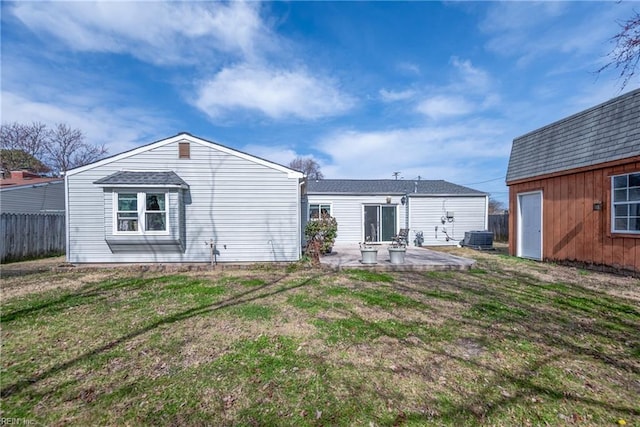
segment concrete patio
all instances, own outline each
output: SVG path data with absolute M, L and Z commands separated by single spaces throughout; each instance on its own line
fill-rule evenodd
M 338 245 L 334 247 L 331 253 L 321 257 L 320 261 L 322 265 L 336 270 L 357 268 L 368 269 L 379 271 L 424 271 L 447 270 L 463 270 L 470 269 L 475 262 L 474 260 L 428 249 L 423 247 L 407 246 L 404 264 L 391 264 L 389 257 L 388 245 L 384 244 L 379 245 L 377 260 L 377 264 L 362 264 L 360 249 L 358 244 L 352 244 L 350 245 Z

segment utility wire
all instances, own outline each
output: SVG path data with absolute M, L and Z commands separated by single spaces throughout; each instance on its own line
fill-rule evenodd
M 491 179 L 484 181 L 472 183 L 462 184 L 460 185 L 475 185 L 490 182 L 499 180 L 507 178 L 505 177 L 507 176 L 503 176 L 499 177 L 496 178 L 492 179 Z

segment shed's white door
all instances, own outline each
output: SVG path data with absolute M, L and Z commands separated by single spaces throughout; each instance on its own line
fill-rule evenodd
M 542 192 L 535 192 L 518 195 L 518 210 L 519 214 L 518 223 L 518 256 L 533 259 L 542 260 Z

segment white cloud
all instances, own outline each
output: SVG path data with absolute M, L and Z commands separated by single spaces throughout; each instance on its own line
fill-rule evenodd
M 401 171 L 405 179 L 415 179 L 418 175 L 425 179 L 443 179 L 458 183 L 465 183 L 486 180 L 487 175 L 493 173 L 500 177 L 505 172 L 499 167 L 505 165 L 510 151 L 512 137 L 507 124 L 491 120 L 468 120 L 463 127 L 459 124 L 447 126 L 430 126 L 374 131 L 342 130 L 325 135 L 316 145 L 317 149 L 330 157 L 331 162 L 322 169 L 325 176 L 329 178 L 391 178 L 392 171 Z M 495 170 L 476 166 L 493 163 Z
M 607 43 L 618 29 L 617 23 L 632 15 L 633 2 L 588 2 L 584 3 L 560 2 L 500 2 L 491 4 L 485 17 L 479 28 L 489 36 L 486 46 L 490 51 L 503 55 L 517 58 L 516 64 L 523 68 L 553 58 L 556 69 L 574 72 L 575 70 L 589 68 L 592 73 L 599 68 L 596 64 L 602 64 L 608 50 L 612 47 Z M 554 73 L 552 68 L 548 73 Z
M 457 72 L 459 79 L 454 85 L 459 86 L 463 86 L 463 90 L 470 92 L 478 92 L 483 93 L 489 90 L 493 84 L 488 73 L 480 68 L 474 67 L 470 60 L 463 60 L 455 56 L 450 59 Z
M 252 155 L 286 166 L 294 159 L 300 155 L 297 152 L 289 147 L 274 145 L 262 145 L 250 144 L 243 147 L 241 150 Z
M 199 88 L 195 105 L 211 117 L 220 117 L 236 111 L 250 110 L 257 111 L 273 119 L 292 117 L 310 119 L 339 115 L 350 109 L 355 104 L 351 97 L 340 92 L 333 81 L 312 76 L 304 70 L 277 69 L 245 64 L 222 69 L 210 80 L 202 84 Z
M 393 102 L 411 99 L 416 95 L 416 90 L 409 89 L 402 91 L 385 90 L 384 88 L 379 91 L 380 97 L 384 102 Z
M 163 126 L 171 126 L 167 119 L 144 110 L 132 108 L 114 108 L 102 107 L 97 103 L 90 107 L 88 100 L 78 98 L 74 100 L 78 103 L 65 103 L 61 97 L 56 104 L 38 101 L 5 90 L 1 94 L 2 122 L 18 122 L 22 123 L 41 122 L 51 127 L 58 123 L 64 123 L 83 132 L 86 141 L 91 144 L 98 145 L 104 144 L 108 149 L 110 154 L 116 154 L 169 135 L 167 130 L 163 130 Z
M 497 106 L 501 105 L 501 97 L 496 87 L 494 80 L 488 72 L 481 68 L 475 66 L 468 60 L 453 56 L 450 60 L 451 70 L 449 83 L 438 87 L 431 88 L 424 93 L 415 106 L 415 111 L 425 115 L 433 120 L 438 120 L 469 115 L 474 113 L 478 113 Z
M 259 16 L 260 3 L 230 2 L 128 2 L 99 1 L 95 2 L 19 2 L 12 5 L 11 12 L 34 32 L 55 37 L 74 50 L 117 53 L 127 53 L 149 62 L 159 64 L 192 61 L 215 51 L 234 54 L 244 57 L 253 57 L 258 44 L 267 41 L 270 33 Z
M 417 64 L 409 62 L 401 62 L 397 64 L 396 68 L 401 72 L 405 74 L 416 75 L 420 75 L 421 73 L 420 67 Z
M 474 105 L 463 97 L 455 95 L 451 96 L 447 95 L 438 95 L 426 99 L 419 103 L 416 108 L 417 111 L 433 119 L 439 119 L 456 116 L 462 116 L 468 114 L 474 110 Z
M 570 7 L 562 2 L 548 2 L 504 2 L 493 4 L 489 7 L 487 14 L 480 24 L 480 28 L 484 31 L 489 32 L 518 31 L 527 30 L 546 23 L 550 20 L 562 15 Z

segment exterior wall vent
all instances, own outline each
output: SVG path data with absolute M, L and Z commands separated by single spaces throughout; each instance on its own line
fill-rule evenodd
M 179 159 L 190 159 L 190 143 L 188 142 L 180 142 L 179 145 L 179 151 L 178 155 Z

